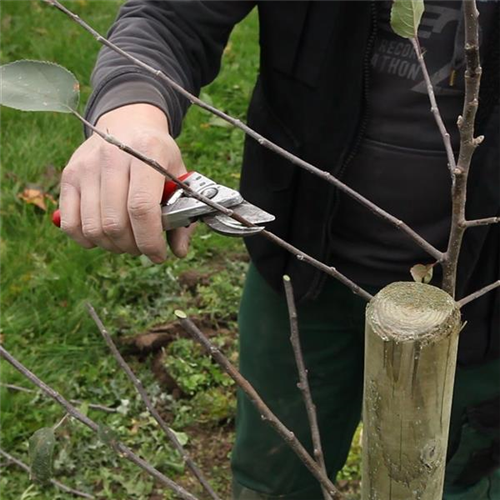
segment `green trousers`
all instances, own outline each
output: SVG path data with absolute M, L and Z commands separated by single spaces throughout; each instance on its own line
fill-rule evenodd
M 323 447 L 329 475 L 333 481 L 347 458 L 352 438 L 361 418 L 364 345 L 364 311 L 366 303 L 335 280 L 329 280 L 319 298 L 298 308 L 301 342 L 313 398 L 316 404 Z M 289 337 L 288 315 L 284 297 L 272 290 L 251 265 L 246 282 L 239 315 L 240 339 L 240 370 L 250 381 L 272 410 L 312 454 L 309 425 L 301 395 L 297 387 L 298 377 Z M 239 392 L 236 425 L 236 440 L 232 456 L 233 484 L 233 500 L 263 499 L 314 500 L 323 498 L 318 483 L 287 445 L 261 417 L 247 397 Z M 467 469 L 476 455 L 493 453 L 498 441 L 498 421 L 494 431 L 471 425 L 467 409 L 499 396 L 500 362 L 495 362 L 478 368 L 457 371 L 450 436 L 450 447 L 444 500 L 500 500 L 500 471 L 494 464 L 493 469 L 480 465 L 480 473 L 467 478 Z

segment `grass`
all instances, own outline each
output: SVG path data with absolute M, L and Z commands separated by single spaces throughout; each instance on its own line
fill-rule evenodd
M 171 322 L 176 307 L 200 315 L 221 330 L 217 341 L 236 358 L 235 317 L 246 264 L 238 258 L 244 251 L 241 240 L 224 238 L 200 226 L 188 257 L 182 261 L 171 259 L 163 266 L 152 266 L 145 260 L 80 249 L 50 223 L 51 201 L 47 213 L 18 197 L 26 186 L 33 184 L 56 199 L 59 173 L 82 140 L 81 125 L 71 117 L 52 113 L 23 113 L 1 108 L 2 183 L 0 256 L 2 265 L 1 309 L 2 313 L 1 333 L 4 346 L 48 383 L 68 397 L 120 408 L 119 412 L 108 415 L 84 408 L 92 417 L 117 430 L 119 436 L 173 478 L 182 476 L 183 464 L 138 402 L 127 380 L 117 367 L 84 309 L 85 302 L 92 301 L 111 331 L 129 337 L 154 325 Z M 223 496 L 228 497 L 229 472 L 226 458 L 230 450 L 234 412 L 234 387 L 190 342 L 180 338 L 169 345 L 161 362 L 167 363 L 187 397 L 177 399 L 166 393 L 148 365 L 151 359 L 130 358 L 132 365 L 158 404 L 184 439 Z M 73 71 L 81 84 L 83 103 L 90 93 L 89 78 L 99 46 L 91 37 L 60 14 L 39 2 L 1 1 L 1 64 L 22 58 L 54 61 Z M 99 498 L 151 499 L 171 498 L 135 467 L 107 453 L 105 446 L 79 425 L 69 422 L 59 428 L 55 464 L 57 477 L 73 487 L 99 492 Z M 243 138 L 241 132 L 234 130 L 196 109 L 190 109 L 179 143 L 186 165 L 235 188 L 238 184 Z M 243 120 L 258 67 L 257 18 L 253 14 L 235 29 L 224 55 L 222 71 L 216 82 L 204 89 L 202 97 Z M 26 461 L 28 438 L 40 427 L 54 425 L 63 416 L 59 407 L 41 397 L 0 390 L 3 448 Z M 55 489 L 31 484 L 26 474 L 11 466 L 0 477 L 2 499 L 67 499 Z M 70 6 L 102 33 L 110 25 L 120 2 L 75 0 Z M 2 362 L 2 382 L 27 386 L 27 382 Z M 349 481 L 359 479 L 358 449 L 342 477 Z M 176 278 L 190 272 L 196 268 L 198 282 L 193 287 L 180 284 Z M 186 487 L 196 490 L 189 479 L 181 479 Z M 218 447 L 217 459 L 206 451 Z

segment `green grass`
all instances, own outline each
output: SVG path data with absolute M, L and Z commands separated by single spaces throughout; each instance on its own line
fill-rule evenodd
M 163 266 L 153 266 L 145 260 L 113 255 L 98 250 L 86 251 L 75 245 L 50 223 L 51 204 L 47 214 L 17 197 L 28 184 L 35 184 L 56 198 L 58 175 L 83 138 L 80 124 L 70 116 L 51 113 L 23 113 L 1 108 L 1 143 L 2 181 L 0 255 L 2 268 L 1 299 L 2 313 L 1 332 L 4 346 L 39 376 L 67 397 L 121 408 L 121 412 L 110 415 L 90 410 L 88 415 L 117 430 L 118 435 L 164 472 L 179 478 L 184 468 L 177 454 L 165 445 L 165 440 L 139 402 L 124 375 L 117 368 L 83 305 L 90 300 L 101 314 L 111 332 L 128 336 L 147 329 L 151 325 L 173 321 L 173 311 L 179 307 L 207 318 L 212 324 L 225 327 L 219 341 L 235 357 L 235 318 L 245 265 L 233 258 L 244 251 L 241 240 L 224 238 L 200 226 L 187 259 L 180 261 L 172 258 Z M 95 40 L 61 14 L 38 2 L 1 1 L 1 64 L 22 58 L 55 61 L 72 71 L 81 83 L 83 103 L 88 98 L 90 73 L 100 46 Z M 193 398 L 174 399 L 162 391 L 147 362 L 130 361 L 159 406 L 172 417 L 176 430 L 190 430 L 196 421 L 214 435 L 223 427 L 226 440 L 231 441 L 231 427 L 226 425 L 234 417 L 234 388 L 194 346 L 181 340 L 171 344 L 166 354 L 180 383 Z M 106 447 L 79 424 L 69 423 L 60 428 L 55 463 L 56 476 L 71 486 L 99 492 L 99 498 L 148 499 L 156 489 L 154 483 L 135 467 L 107 452 Z M 191 109 L 178 142 L 188 168 L 198 170 L 228 185 L 237 187 L 242 154 L 243 133 L 222 125 L 198 109 Z M 225 52 L 221 74 L 213 84 L 203 90 L 202 97 L 243 120 L 258 67 L 257 18 L 253 14 L 236 29 Z M 60 408 L 46 399 L 0 389 L 3 448 L 26 461 L 28 437 L 39 427 L 54 425 L 63 416 Z M 33 487 L 26 474 L 11 466 L 0 477 L 2 500 L 29 498 L 56 500 L 69 497 L 52 488 Z M 103 33 L 114 19 L 120 1 L 71 1 L 71 8 Z M 208 471 L 215 486 L 227 497 L 229 479 L 227 466 L 212 466 L 208 457 L 204 469 Z M 179 275 L 194 268 L 204 278 L 195 295 L 176 281 Z M 23 378 L 2 361 L 2 382 L 28 386 Z M 344 479 L 355 479 L 357 466 L 350 463 Z M 194 439 L 186 445 L 196 451 Z

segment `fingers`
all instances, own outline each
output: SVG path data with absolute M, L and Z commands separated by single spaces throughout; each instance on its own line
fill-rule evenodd
M 190 240 L 192 235 L 196 228 L 196 224 L 192 224 L 187 228 L 179 228 L 168 232 L 167 237 L 169 245 L 173 253 L 177 257 L 182 258 L 186 257 L 188 253 Z
M 81 226 L 80 203 L 80 193 L 78 188 L 67 179 L 65 180 L 63 175 L 63 180 L 61 184 L 60 201 L 61 227 L 62 230 L 81 246 L 88 249 L 96 247 L 96 245 L 86 238 L 84 237 Z
M 141 253 L 136 243 L 128 213 L 128 200 L 130 176 L 130 157 L 118 149 L 114 148 L 109 150 L 104 156 L 102 160 L 100 190 L 101 221 L 103 233 L 122 251 L 138 257 Z
M 164 177 L 145 164 L 134 158 L 131 163 L 130 170 L 130 181 L 127 206 L 128 214 L 137 247 L 141 253 L 145 255 L 154 263 L 162 263 L 166 258 L 167 254 L 166 243 L 161 220 L 161 209 L 160 202 L 163 191 Z
M 99 169 L 88 168 L 87 174 L 82 176 L 80 180 L 81 191 L 80 192 L 80 199 L 81 225 L 83 234 L 85 238 L 93 243 L 97 246 L 114 253 L 124 253 L 104 232 L 101 217 L 101 177 Z

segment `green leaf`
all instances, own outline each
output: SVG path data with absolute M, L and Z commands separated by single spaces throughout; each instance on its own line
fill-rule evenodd
M 0 79 L 1 83 L 0 94 L 0 104 L 5 106 L 24 111 L 52 111 L 68 113 L 77 108 L 79 100 L 79 83 L 71 72 L 63 67 L 53 63 L 40 61 L 21 60 L 0 66 Z
M 113 445 L 116 441 L 116 435 L 113 430 L 101 423 L 99 423 L 98 430 L 98 437 L 100 441 L 109 446 Z
M 432 279 L 433 275 L 433 270 L 434 264 L 422 265 L 424 264 L 417 264 L 410 269 L 410 272 L 415 282 L 425 283 L 429 283 Z
M 43 484 L 45 484 L 49 482 L 52 476 L 52 467 L 55 444 L 55 438 L 54 429 L 45 427 L 36 431 L 29 440 L 29 451 L 31 474 L 31 478 Z
M 418 29 L 424 10 L 424 0 L 394 0 L 391 12 L 391 26 L 395 33 L 404 38 L 412 38 L 416 37 Z

